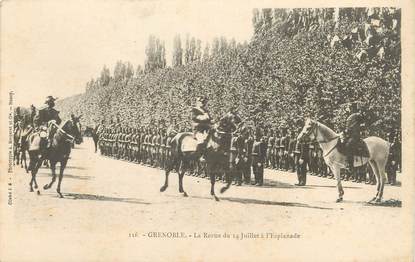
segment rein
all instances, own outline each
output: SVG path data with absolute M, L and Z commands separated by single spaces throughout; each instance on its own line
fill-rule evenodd
M 73 143 L 75 139 L 72 135 L 69 134 L 65 131 L 59 126 L 55 123 L 52 122 L 52 123 L 58 130 L 59 131 L 65 135 L 70 139 L 67 141 Z
M 318 125 L 319 125 L 317 121 L 315 124 L 316 125 L 314 129 L 315 133 L 314 131 L 315 139 L 316 141 L 321 144 L 325 144 L 330 142 L 338 138 L 339 136 L 337 135 L 333 137 L 328 140 L 323 140 L 319 141 L 317 140 L 318 134 Z M 337 142 L 327 153 L 325 153 L 323 157 L 327 157 L 337 146 Z

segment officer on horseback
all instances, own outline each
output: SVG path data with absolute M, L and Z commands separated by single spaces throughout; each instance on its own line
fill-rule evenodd
M 197 149 L 201 149 L 206 141 L 208 131 L 211 129 L 212 123 L 212 119 L 207 108 L 208 97 L 201 96 L 197 98 L 196 107 L 192 107 L 192 125 L 193 129 L 194 137 L 197 141 Z
M 45 104 L 48 106 L 38 111 L 37 122 L 38 127 L 42 126 L 47 127 L 48 123 L 53 120 L 55 124 L 59 125 L 61 122 L 61 120 L 59 116 L 59 111 L 55 110 L 54 108 L 56 99 L 58 99 L 52 96 L 48 96 L 46 99 Z M 47 148 L 51 147 L 51 142 L 53 137 L 55 128 L 50 128 L 49 127 Z M 41 145 L 43 144 L 42 142 Z
M 344 144 L 347 151 L 347 169 L 352 170 L 354 163 L 354 156 L 358 150 L 359 143 L 361 142 L 361 131 L 364 126 L 364 120 L 363 113 L 359 107 L 358 109 L 358 105 L 356 102 L 351 104 L 351 115 L 347 118 L 346 123 L 346 128 L 343 134 Z
M 62 122 L 59 116 L 59 111 L 55 110 L 54 108 L 56 99 L 58 99 L 52 96 L 48 96 L 46 99 L 45 104 L 48 106 L 40 110 L 39 109 L 38 121 L 39 125 L 47 125 L 49 121 L 54 120 L 55 120 L 58 125 Z

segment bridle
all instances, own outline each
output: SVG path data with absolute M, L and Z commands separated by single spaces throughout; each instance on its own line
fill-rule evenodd
M 319 143 L 320 144 L 325 144 L 331 142 L 339 137 L 338 135 L 335 136 L 327 140 L 320 140 L 320 141 L 317 139 L 318 135 L 318 129 L 319 123 L 314 121 L 313 121 L 309 131 L 305 134 L 308 136 L 313 132 L 314 137 L 315 141 Z M 329 155 L 337 146 L 337 142 L 336 144 L 322 157 L 325 157 Z
M 73 136 L 69 134 L 65 131 L 59 126 L 56 123 L 52 122 L 52 123 L 57 129 L 57 130 L 67 137 L 66 140 L 67 141 L 71 143 L 73 143 L 75 141 L 75 137 L 73 137 Z

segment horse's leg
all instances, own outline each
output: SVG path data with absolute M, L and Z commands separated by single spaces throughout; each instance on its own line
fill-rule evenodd
M 377 163 L 379 175 L 378 175 L 380 179 L 380 189 L 378 195 L 378 199 L 377 197 L 376 202 L 381 202 L 383 196 L 383 192 L 386 179 L 385 174 L 385 164 L 384 164 L 377 162 L 375 163 Z
M 164 192 L 167 189 L 168 185 L 168 177 L 170 172 L 173 168 L 173 163 L 168 163 L 170 164 L 166 167 L 165 174 L 165 181 L 164 185 L 160 188 L 160 192 Z
M 36 175 L 42 163 L 42 159 L 40 159 L 36 156 L 33 162 L 33 167 L 32 165 L 31 172 L 32 178 L 30 184 L 30 192 L 33 192 L 33 183 L 35 189 L 38 189 L 38 184 L 37 186 Z M 40 191 L 38 190 L 37 191 L 38 196 L 40 193 Z
M 56 161 L 50 161 L 50 166 L 52 174 L 52 178 L 50 183 L 49 184 L 45 184 L 43 188 L 46 190 L 50 188 L 51 188 L 51 187 L 54 183 L 56 180 Z
M 337 187 L 339 195 L 338 200 L 337 198 L 336 202 L 342 202 L 343 200 L 344 191 L 341 182 L 340 171 L 340 167 L 338 166 L 334 166 L 333 165 L 332 170 L 337 181 Z
M 60 198 L 63 198 L 63 195 L 61 193 L 61 184 L 63 176 L 63 173 L 67 163 L 68 159 L 64 159 L 61 161 L 60 170 L 59 179 L 58 181 L 57 192 Z
M 369 162 L 372 168 L 374 174 L 376 178 L 377 184 L 377 193 L 375 197 L 368 202 L 373 202 L 373 201 L 377 202 L 381 202 L 381 198 L 382 198 L 385 181 L 386 180 L 384 172 L 384 168 L 380 168 L 379 163 L 373 160 Z
M 24 167 L 27 174 L 28 172 L 27 162 L 26 155 L 26 150 L 23 149 L 22 152 L 22 162 L 24 163 Z
M 221 188 L 220 193 L 224 193 L 227 189 L 229 189 L 235 176 L 234 174 L 236 173 L 236 168 L 235 166 L 231 166 L 228 170 L 225 171 L 225 176 L 226 184 L 225 186 Z
M 211 187 L 211 194 L 217 202 L 218 200 L 219 202 L 219 199 L 215 194 L 214 188 L 216 179 L 216 170 L 213 169 L 215 168 L 210 167 L 208 168 L 207 169 L 210 177 Z
M 186 192 L 184 191 L 183 186 L 183 178 L 187 167 L 188 169 L 189 167 L 189 162 L 187 161 L 183 161 L 183 165 L 182 170 L 178 173 L 179 181 L 179 192 L 184 194 L 182 195 L 186 197 L 188 196 Z

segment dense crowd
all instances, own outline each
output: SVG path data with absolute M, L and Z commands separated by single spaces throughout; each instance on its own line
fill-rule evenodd
M 300 129 L 266 129 L 259 131 L 249 127 L 244 131 L 238 130 L 233 136 L 229 150 L 229 166 L 225 166 L 221 175 L 216 180 L 225 180 L 225 172 L 230 172 L 235 185 L 250 184 L 262 186 L 264 182 L 264 168 L 297 173 L 298 181 L 297 185 L 302 186 L 306 185 L 307 173 L 315 176 L 333 178 L 333 174 L 325 163 L 323 157 L 322 150 L 317 142 L 298 142 L 296 138 Z M 98 146 L 102 155 L 132 162 L 157 168 L 164 169 L 171 163 L 171 140 L 178 132 L 173 128 L 150 128 L 142 127 L 131 128 L 114 123 L 108 126 L 98 125 L 92 133 L 98 136 Z M 398 134 L 390 134 L 388 138 L 391 145 L 390 156 L 386 167 L 387 171 L 388 182 L 392 185 L 396 183 L 396 172 L 401 169 L 401 146 Z M 342 179 L 357 182 L 364 182 L 368 184 L 376 184 L 376 180 L 370 165 L 364 165 L 351 171 L 343 170 Z M 189 170 L 184 170 L 187 174 L 208 179 L 203 160 L 191 163 Z M 191 131 L 187 127 L 179 131 Z
M 386 8 L 345 8 L 341 9 L 264 9 L 254 11 L 254 35 L 249 43 L 236 43 L 222 38 L 213 45 L 209 54 L 203 54 L 204 59 L 179 66 L 169 67 L 149 72 L 138 70 L 133 74 L 112 76 L 103 80 L 98 78 L 88 83 L 88 88 L 85 93 L 58 101 L 57 106 L 64 118 L 71 114 L 82 115 L 84 124 L 92 125 L 103 120 L 107 123 L 117 121 L 131 128 L 141 124 L 147 127 L 167 126 L 173 123 L 183 129 L 190 126 L 189 108 L 197 96 L 204 95 L 209 98 L 212 116 L 217 119 L 233 105 L 237 105 L 239 114 L 245 119 L 250 119 L 253 125 L 262 125 L 268 129 L 293 128 L 296 120 L 312 117 L 337 130 L 342 130 L 350 103 L 359 101 L 372 117 L 367 122 L 368 134 L 384 137 L 392 130 L 400 129 L 401 109 L 400 89 L 401 85 L 400 9 Z

